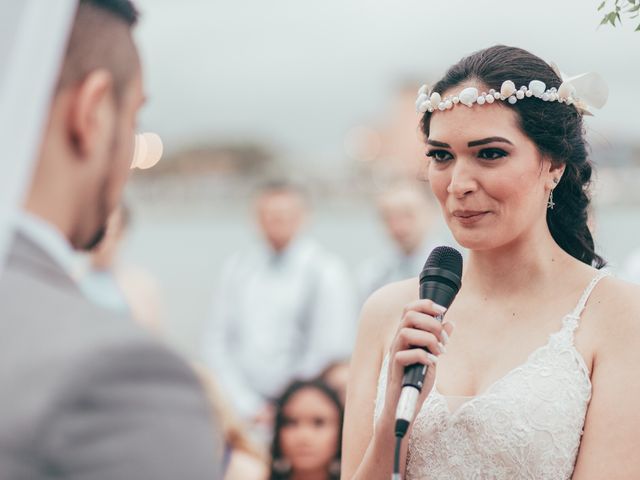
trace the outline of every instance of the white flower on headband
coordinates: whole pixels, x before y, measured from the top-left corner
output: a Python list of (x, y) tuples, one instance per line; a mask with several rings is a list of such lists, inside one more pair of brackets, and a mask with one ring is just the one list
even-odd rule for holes
[(567, 78), (555, 65), (551, 64), (554, 70), (563, 81), (558, 88), (553, 87), (548, 89), (545, 83), (539, 80), (531, 80), (528, 86), (522, 86), (518, 89), (512, 80), (503, 81), (499, 92), (492, 89), (487, 92), (479, 92), (477, 88), (473, 87), (464, 88), (458, 95), (450, 95), (443, 99), (439, 92), (431, 92), (428, 86), (424, 85), (419, 89), (416, 104), (416, 110), (420, 113), (449, 110), (459, 103), (471, 108), (474, 103), (479, 105), (490, 104), (497, 100), (506, 101), (512, 104), (525, 98), (535, 97), (544, 101), (555, 101), (572, 105), (583, 115), (593, 115), (587, 108), (592, 107), (600, 109), (606, 103), (608, 96), (608, 88), (605, 81), (597, 73), (591, 72)]

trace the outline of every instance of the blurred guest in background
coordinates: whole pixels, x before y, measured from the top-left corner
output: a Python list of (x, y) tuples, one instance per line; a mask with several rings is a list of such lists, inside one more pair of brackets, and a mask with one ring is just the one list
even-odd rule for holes
[(129, 319), (99, 307), (86, 298), (71, 276), (74, 249), (89, 250), (102, 240), (109, 214), (118, 206), (132, 160), (137, 113), (144, 101), (140, 62), (131, 32), (138, 14), (129, 0), (80, 0), (76, 14), (32, 180), (25, 198), (24, 212), (17, 219), (17, 230), (0, 283), (0, 444), (0, 477), (4, 479), (181, 480), (219, 479), (221, 450), (204, 393), (191, 369), (181, 359), (150, 338)]
[(343, 407), (336, 392), (320, 380), (302, 382), (297, 381), (291, 384), (277, 401), (277, 406), (274, 436), (272, 446), (272, 467), (270, 480), (338, 480), (340, 476), (341, 446), (341, 436), (343, 416)]
[(144, 327), (156, 333), (160, 333), (162, 325), (162, 315), (164, 310), (159, 286), (153, 277), (145, 270), (132, 264), (120, 262), (118, 257), (125, 235), (129, 228), (131, 217), (129, 208), (125, 205), (121, 205), (116, 211), (111, 214), (103, 240), (90, 254), (87, 263), (82, 265), (77, 275), (84, 293), (98, 304), (117, 312), (129, 314)]
[(433, 233), (434, 225), (439, 215), (437, 210), (429, 198), (425, 187), (406, 182), (394, 185), (380, 196), (377, 203), (379, 214), (393, 244), (393, 249), (385, 254), (367, 261), (361, 267), (358, 274), (362, 302), (376, 290), (389, 283), (414, 277), (420, 272), (431, 249), (438, 245), (434, 242)]
[(344, 406), (346, 399), (346, 392), (348, 381), (350, 361), (349, 359), (345, 359), (331, 363), (318, 377), (337, 392)]
[(638, 250), (633, 251), (625, 262), (622, 269), (622, 277), (627, 280), (633, 283), (640, 284), (640, 249), (636, 249)]
[(204, 387), (215, 415), (219, 420), (225, 443), (225, 449), (223, 465), (224, 475), (224, 480), (262, 480), (268, 478), (267, 452), (259, 447), (250, 437), (247, 432), (247, 427), (237, 416), (206, 367), (199, 365), (193, 365)]
[(314, 378), (331, 362), (349, 355), (354, 338), (355, 314), (353, 291), (347, 272), (340, 260), (302, 233), (308, 210), (306, 196), (297, 186), (284, 182), (271, 182), (259, 190), (256, 202), (257, 219), (264, 238), (264, 244), (232, 256), (222, 268), (204, 346), (204, 358), (241, 416), (271, 429), (273, 415), (271, 402), (293, 378)]

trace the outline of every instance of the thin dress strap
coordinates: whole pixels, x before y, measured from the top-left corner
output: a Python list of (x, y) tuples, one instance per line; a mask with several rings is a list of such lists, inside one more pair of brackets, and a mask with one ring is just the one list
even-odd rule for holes
[(586, 306), (586, 304), (591, 294), (598, 283), (602, 279), (609, 276), (609, 272), (600, 270), (591, 281), (584, 291), (578, 303), (575, 308), (569, 316), (577, 321), (579, 319)]

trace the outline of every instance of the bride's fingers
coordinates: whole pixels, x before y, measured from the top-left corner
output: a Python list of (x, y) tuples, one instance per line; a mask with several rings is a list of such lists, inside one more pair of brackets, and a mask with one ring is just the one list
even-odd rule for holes
[(394, 346), (396, 351), (403, 351), (419, 347), (426, 348), (433, 354), (438, 355), (445, 353), (445, 348), (442, 342), (433, 333), (406, 327), (400, 329), (397, 335), (396, 341)]
[(400, 328), (407, 327), (429, 332), (437, 336), (440, 342), (445, 343), (448, 339), (448, 332), (442, 335), (443, 327), (442, 323), (438, 320), (428, 315), (415, 311), (407, 311), (404, 316)]
[(437, 304), (431, 300), (425, 299), (421, 299), (412, 302), (408, 304), (404, 307), (404, 314), (410, 311), (415, 311), (426, 314), (432, 316), (436, 316), (443, 315), (447, 310), (447, 308)]
[(431, 367), (435, 367), (438, 362), (438, 357), (430, 353), (416, 347), (415, 349), (399, 351), (394, 356), (394, 360), (395, 364), (403, 369), (406, 367), (417, 363)]

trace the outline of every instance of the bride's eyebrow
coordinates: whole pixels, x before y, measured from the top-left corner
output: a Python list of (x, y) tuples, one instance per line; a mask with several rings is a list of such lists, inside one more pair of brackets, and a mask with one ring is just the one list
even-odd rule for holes
[(496, 142), (506, 143), (512, 145), (513, 145), (513, 143), (507, 139), (502, 137), (495, 136), (493, 137), (488, 137), (483, 139), (471, 141), (472, 142), (468, 142), (468, 147), (471, 147), (483, 145)]
[(434, 146), (446, 148), (451, 148), (451, 146), (449, 144), (435, 140), (429, 139), (427, 140), (427, 144)]
[[(484, 145), (491, 143), (497, 142), (502, 143), (506, 143), (510, 145), (514, 144), (506, 138), (497, 136), (481, 139), (468, 142), (468, 147), (472, 147)], [(445, 148), (451, 148), (451, 146), (447, 143), (431, 139), (428, 139), (427, 142), (428, 145)]]

